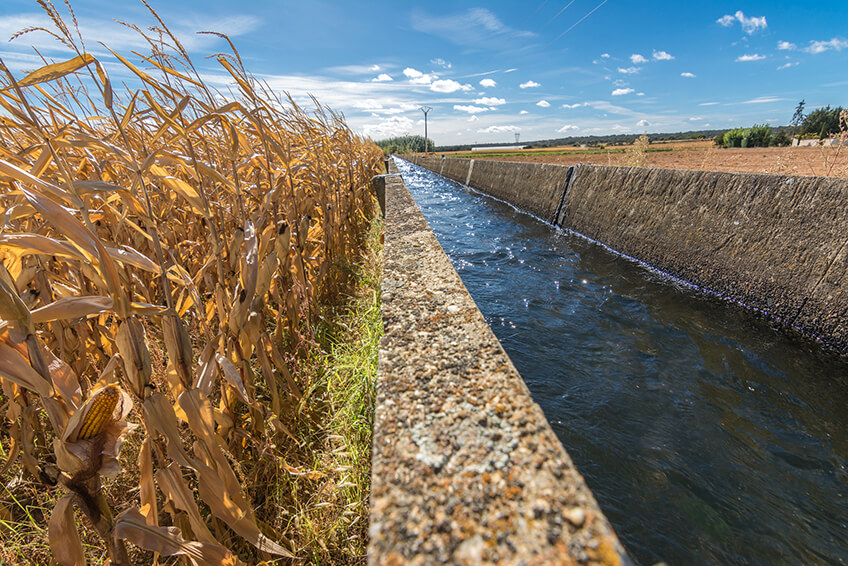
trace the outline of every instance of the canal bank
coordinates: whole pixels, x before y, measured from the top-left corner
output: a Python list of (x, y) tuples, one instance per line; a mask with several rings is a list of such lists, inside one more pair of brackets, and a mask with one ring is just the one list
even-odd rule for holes
[[(596, 564), (615, 565), (628, 563), (625, 553), (592, 495), (463, 284), (399, 176), (389, 175), (380, 180), (385, 196), (385, 231), (382, 303), (384, 334), (380, 343), (372, 463), (369, 564)], [(390, 173), (398, 172), (390, 161)]]
[(762, 312), (785, 326), (820, 341), (827, 349), (848, 353), (848, 214), (848, 180), (840, 178), (754, 174), (589, 165), (565, 166), (467, 159), (410, 157), (411, 162), (512, 204), (562, 228), (573, 230), (685, 281)]
[(776, 564), (838, 564), (848, 556), (844, 535), (848, 513), (848, 359), (828, 354), (815, 344), (783, 331), (749, 309), (681, 282), (570, 231), (559, 229), (509, 205), (410, 164), (398, 160), (403, 179), (465, 285), (587, 483), (629, 554), (640, 564), (734, 565), (769, 566)]

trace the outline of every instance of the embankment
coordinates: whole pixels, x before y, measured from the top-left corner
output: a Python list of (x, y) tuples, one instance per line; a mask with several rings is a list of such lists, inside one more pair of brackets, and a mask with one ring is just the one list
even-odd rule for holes
[(372, 479), (368, 561), (372, 565), (429, 564), (548, 564), (619, 565), (629, 563), (621, 546), (589, 490), (460, 279), (400, 177), (392, 174), (377, 179), (385, 192), (385, 239), (383, 256), (382, 307), (384, 334), (380, 342), (372, 460)]
[(508, 202), (561, 227), (575, 231), (681, 279), (768, 314), (782, 324), (821, 341), (827, 348), (848, 353), (848, 179), (838, 178), (587, 165), (573, 167), (505, 162), (413, 157), (412, 162)]

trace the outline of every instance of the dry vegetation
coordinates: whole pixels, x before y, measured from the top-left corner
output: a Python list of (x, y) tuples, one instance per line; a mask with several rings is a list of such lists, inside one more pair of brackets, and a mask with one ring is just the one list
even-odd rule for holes
[(582, 163), (605, 165), (631, 165), (641, 162), (643, 166), (703, 170), (776, 173), (798, 175), (815, 175), (848, 177), (848, 146), (780, 147), (756, 148), (717, 148), (712, 141), (651, 142), (647, 148), (640, 148), (638, 139), (632, 146), (608, 146), (604, 149), (592, 148), (581, 149), (572, 147), (517, 151), (501, 154), (495, 157), (487, 157), (484, 152), (469, 154), (465, 152), (462, 156), (477, 159), (489, 158), (510, 161), (525, 161), (571, 165)]
[[(231, 76), (238, 94), (225, 97), (206, 86), (180, 43), (151, 9), (156, 25), (146, 31), (128, 25), (150, 43), (150, 54), (114, 55), (134, 77), (135, 91), (115, 92), (101, 62), (87, 52), (69, 7), (68, 25), (48, 0), (41, 1), (56, 29), (45, 30), (69, 48), (69, 58), (16, 78), (0, 61), (0, 194), (4, 216), (0, 239), (0, 450), (0, 563), (48, 563), (71, 564), (137, 563), (232, 564), (266, 561), (361, 562), (366, 525), (371, 393), (377, 297), (363, 251), (372, 235), (374, 204), (368, 181), (378, 170), (381, 153), (374, 145), (354, 135), (339, 117), (316, 103), (311, 113), (268, 92), (246, 72), (236, 51), (215, 58)], [(350, 295), (357, 286), (368, 289), (350, 312)]]

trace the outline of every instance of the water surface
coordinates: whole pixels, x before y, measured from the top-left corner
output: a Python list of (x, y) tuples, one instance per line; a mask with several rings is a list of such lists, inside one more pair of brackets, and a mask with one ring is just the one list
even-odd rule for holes
[(470, 292), (516, 366), (633, 558), (646, 566), (662, 560), (671, 565), (726, 564), (848, 564), (848, 361), (824, 354), (815, 343), (787, 335), (744, 308), (688, 286), (580, 236), (557, 229), (525, 213), (410, 164), (397, 161), (406, 184)]

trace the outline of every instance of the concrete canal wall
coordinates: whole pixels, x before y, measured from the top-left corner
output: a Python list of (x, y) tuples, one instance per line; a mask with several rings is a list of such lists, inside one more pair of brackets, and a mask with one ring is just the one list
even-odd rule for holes
[(378, 179), (385, 196), (385, 233), (382, 281), (382, 313), (384, 333), (380, 343), (372, 460), (372, 479), (368, 561), (370, 565), (476, 564), (617, 565), (630, 563), (598, 505), (457, 274), (391, 162), (389, 174)]
[(561, 227), (581, 233), (670, 274), (761, 311), (840, 352), (848, 353), (848, 180), (836, 178), (586, 165), (572, 167), (482, 160), (413, 157), (411, 162), (511, 203)]

